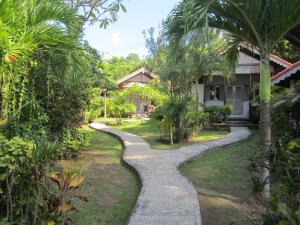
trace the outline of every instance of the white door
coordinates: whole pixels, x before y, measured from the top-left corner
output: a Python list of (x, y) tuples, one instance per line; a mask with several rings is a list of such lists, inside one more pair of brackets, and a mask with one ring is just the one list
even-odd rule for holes
[(227, 86), (226, 91), (226, 104), (228, 104), (232, 105), (232, 115), (242, 115), (243, 113), (243, 86), (239, 85), (230, 85), (232, 86)]

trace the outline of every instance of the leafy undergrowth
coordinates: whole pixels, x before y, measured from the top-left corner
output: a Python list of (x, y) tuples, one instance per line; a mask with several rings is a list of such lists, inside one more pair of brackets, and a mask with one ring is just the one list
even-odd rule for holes
[(259, 137), (257, 131), (253, 131), (253, 135), (249, 139), (237, 144), (225, 148), (221, 150), (209, 153), (182, 166), (181, 168), (182, 174), (192, 181), (198, 193), (201, 209), (203, 224), (208, 225), (228, 225), (234, 222), (239, 225), (244, 224), (248, 224), (246, 217), (253, 217), (259, 206), (256, 205), (251, 195), (251, 185), (250, 174), (248, 170), (249, 163), (248, 158), (259, 146)]
[[(118, 139), (105, 133), (96, 131), (89, 128), (83, 128), (83, 131), (88, 134), (89, 137), (86, 146), (83, 147), (79, 157), (74, 164), (80, 168), (85, 178), (84, 184), (82, 188), (85, 196), (88, 198), (88, 202), (78, 205), (79, 213), (76, 213), (71, 217), (75, 224), (86, 225), (121, 225), (125, 224), (135, 204), (140, 188), (139, 183), (135, 175), (121, 162), (121, 158), (123, 151), (122, 145)], [(61, 163), (71, 163), (65, 161)]]
[(171, 145), (165, 140), (162, 141), (159, 128), (157, 122), (157, 121), (151, 119), (141, 123), (141, 120), (137, 119), (124, 119), (121, 125), (115, 125), (116, 120), (112, 118), (106, 119), (98, 119), (97, 121), (110, 124), (111, 127), (115, 128), (134, 134), (138, 135), (145, 139), (152, 147), (153, 149), (164, 150), (176, 149), (184, 146), (201, 142), (213, 140), (220, 138), (224, 136), (228, 133), (226, 130), (201, 130), (193, 140), (186, 142)]

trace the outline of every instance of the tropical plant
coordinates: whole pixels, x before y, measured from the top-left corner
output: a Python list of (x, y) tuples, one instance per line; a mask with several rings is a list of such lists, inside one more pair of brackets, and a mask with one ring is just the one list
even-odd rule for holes
[(103, 60), (101, 64), (100, 63), (100, 68), (103, 74), (109, 77), (111, 78), (109, 79), (115, 80), (115, 81), (119, 79), (123, 76), (125, 76), (130, 73), (142, 67), (147, 65), (146, 61), (143, 60), (138, 57), (130, 57), (131, 55), (130, 53), (126, 58), (114, 56), (111, 59)]
[(70, 215), (74, 212), (78, 212), (79, 211), (75, 206), (77, 202), (75, 201), (82, 201), (87, 202), (88, 200), (86, 196), (81, 195), (78, 189), (79, 189), (84, 180), (84, 176), (80, 175), (80, 174), (74, 165), (63, 167), (62, 172), (56, 172), (48, 173), (47, 176), (52, 181), (49, 186), (49, 190), (47, 192), (45, 201), (47, 202), (48, 209), (43, 222), (56, 224), (59, 223), (64, 224), (68, 224), (69, 221), (71, 221)]
[(80, 13), (81, 13), (82, 17), (85, 22), (89, 22), (91, 24), (99, 23), (101, 29), (101, 27), (106, 28), (109, 24), (117, 21), (117, 15), (121, 9), (124, 12), (126, 12), (126, 9), (123, 3), (123, 0), (104, 0), (106, 1), (100, 0), (89, 1), (83, 0), (65, 0), (65, 2), (69, 3), (72, 8), (73, 8)]
[(164, 101), (166, 97), (163, 93), (156, 89), (148, 85), (141, 86), (136, 84), (124, 90), (123, 93), (126, 98), (138, 98), (141, 103), (142, 101), (143, 105), (148, 104), (153, 104), (156, 106), (160, 105)]
[[(270, 104), (271, 83), (270, 80), (270, 53), (278, 42), (287, 34), (287, 32), (300, 23), (300, 17), (299, 13), (300, 7), (300, 0), (291, 0), (283, 1), (279, 0), (269, 1), (253, 0), (251, 1), (243, 0), (183, 0), (171, 13), (166, 23), (166, 33), (170, 36), (176, 39), (181, 39), (191, 34), (196, 34), (205, 27), (208, 26), (222, 30), (230, 38), (230, 45), (226, 52), (227, 60), (234, 70), (237, 60), (239, 46), (243, 41), (258, 49), (260, 56), (260, 68), (261, 72), (260, 81), (261, 113), (260, 119), (261, 145), (261, 150), (267, 152), (270, 150), (271, 142), (271, 127)], [(269, 179), (269, 174), (266, 169), (262, 169), (262, 180)], [(267, 184), (262, 194), (267, 198), (270, 194), (270, 188)]]
[(124, 96), (122, 93), (116, 92), (115, 92), (112, 98), (109, 98), (107, 104), (107, 108), (108, 114), (111, 118), (112, 117), (116, 118), (117, 124), (121, 124), (122, 122), (122, 118), (127, 117), (133, 114), (136, 110), (136, 106), (128, 101)]
[(214, 105), (210, 106), (206, 106), (204, 109), (204, 111), (208, 113), (208, 116), (210, 125), (213, 125), (217, 123), (227, 122), (228, 118), (228, 117), (231, 113), (232, 109), (231, 105), (219, 106)]

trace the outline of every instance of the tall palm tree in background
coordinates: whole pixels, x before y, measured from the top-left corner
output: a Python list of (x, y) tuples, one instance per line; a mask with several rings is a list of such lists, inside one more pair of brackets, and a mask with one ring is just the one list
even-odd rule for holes
[[(226, 52), (228, 61), (234, 70), (238, 57), (238, 50), (241, 43), (246, 42), (259, 50), (260, 54), (260, 90), (261, 106), (260, 121), (261, 143), (261, 150), (265, 153), (269, 152), (271, 145), (271, 125), (270, 102), (271, 88), (270, 75), (270, 53), (278, 42), (293, 28), (300, 24), (300, 0), (210, 0), (183, 0), (170, 14), (166, 22), (166, 33), (174, 40), (179, 40), (187, 35), (195, 33), (199, 30), (206, 26), (216, 28), (224, 31), (230, 38), (230, 45)], [(269, 178), (269, 173), (267, 169), (263, 167), (262, 172), (262, 180), (266, 182)], [(270, 194), (270, 185), (266, 184), (262, 195), (267, 198)]]

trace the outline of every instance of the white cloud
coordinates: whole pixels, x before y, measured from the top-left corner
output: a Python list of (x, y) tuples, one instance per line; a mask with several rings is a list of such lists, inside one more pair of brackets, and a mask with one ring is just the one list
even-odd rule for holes
[(117, 45), (121, 42), (120, 34), (118, 31), (117, 33), (113, 33), (112, 36), (112, 40), (111, 38), (112, 44)]

